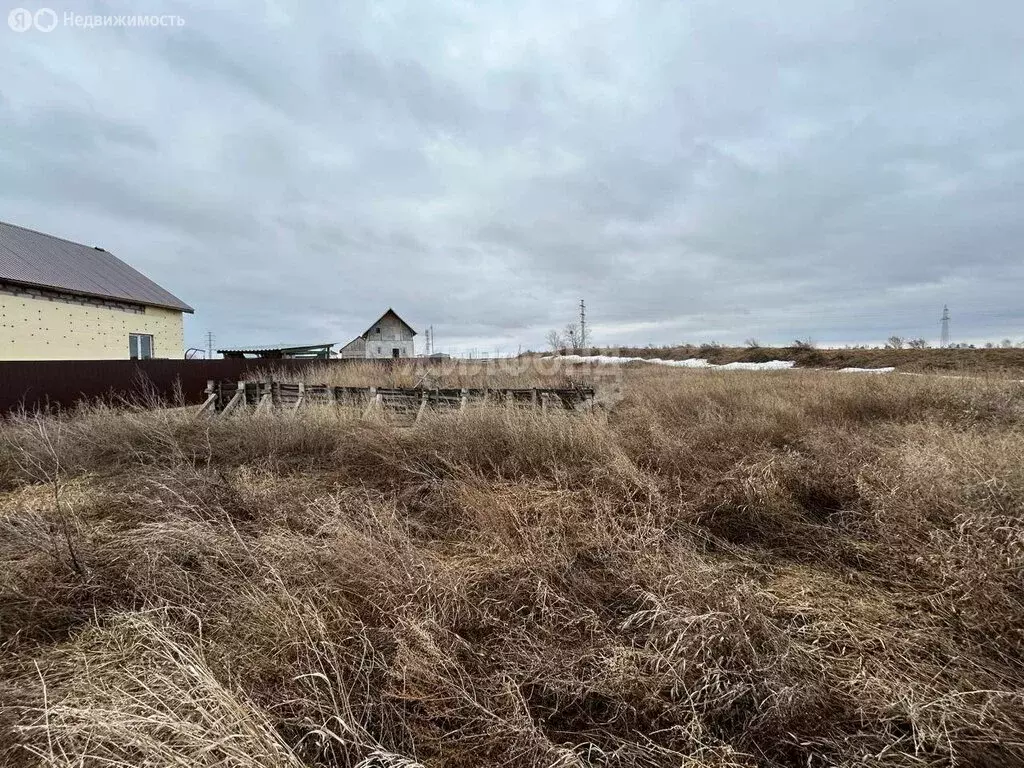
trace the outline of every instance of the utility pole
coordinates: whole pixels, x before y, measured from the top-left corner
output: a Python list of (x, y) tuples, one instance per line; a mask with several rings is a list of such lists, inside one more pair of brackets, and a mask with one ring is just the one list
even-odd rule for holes
[(213, 359), (213, 341), (214, 337), (212, 331), (207, 331), (207, 360)]
[(950, 346), (950, 334), (949, 329), (950, 317), (948, 307), (948, 305), (944, 305), (943, 312), (941, 319), (941, 336), (940, 345), (942, 348), (946, 348)]
[(579, 305), (580, 319), (579, 323), (580, 325), (580, 346), (581, 350), (586, 348), (586, 324), (585, 303), (583, 299), (580, 299)]

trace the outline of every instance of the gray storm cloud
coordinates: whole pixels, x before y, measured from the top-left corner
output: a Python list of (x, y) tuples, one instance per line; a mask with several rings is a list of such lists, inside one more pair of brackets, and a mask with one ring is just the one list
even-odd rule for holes
[[(546, 330), (571, 320), (577, 298), (586, 296), (598, 343), (611, 345), (710, 340), (879, 342), (892, 333), (936, 338), (942, 304), (951, 305), (956, 339), (1024, 339), (1021, 194), (1024, 181), (1024, 5), (1007, 0), (977, 3), (793, 0), (777, 3), (276, 3), (167, 4), (158, 11), (182, 16), (184, 27), (0, 31), (0, 219), (110, 249), (197, 308), (186, 338), (198, 346), (209, 328), (223, 344), (348, 340), (389, 305), (417, 327), (433, 324), (442, 349), (541, 348)], [(136, 8), (76, 2), (76, 14), (135, 14)]]

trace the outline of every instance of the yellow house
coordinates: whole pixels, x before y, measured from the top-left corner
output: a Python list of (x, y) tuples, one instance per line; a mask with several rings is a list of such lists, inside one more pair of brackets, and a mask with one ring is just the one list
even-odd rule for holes
[(183, 315), (195, 310), (101, 247), (87, 246), (6, 223), (0, 222), (0, 360), (38, 360), (184, 358)]

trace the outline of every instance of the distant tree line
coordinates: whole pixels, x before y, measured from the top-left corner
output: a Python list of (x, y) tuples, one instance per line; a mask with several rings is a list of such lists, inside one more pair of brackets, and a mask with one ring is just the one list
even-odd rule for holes
[[(888, 349), (925, 349), (931, 347), (924, 338), (919, 338), (907, 340), (897, 335), (889, 337), (884, 347)], [(1016, 344), (1009, 338), (1004, 338), (997, 344), (993, 342), (988, 342), (984, 343), (983, 348), (991, 349), (996, 348), (1005, 348), (1024, 347), (1024, 339)], [(962, 343), (952, 343), (947, 347), (954, 349), (975, 349), (979, 347), (974, 344)]]
[[(546, 342), (551, 351), (581, 353), (583, 349), (578, 323), (569, 323), (561, 331), (553, 329), (547, 333)], [(883, 348), (897, 350), (908, 349), (917, 350), (932, 348), (925, 338), (907, 338), (897, 335), (891, 335), (886, 341)], [(951, 343), (947, 348), (953, 349), (1002, 348), (1024, 348), (1024, 338), (1015, 344), (1010, 338), (1004, 338), (999, 343), (987, 342), (981, 345), (965, 343)], [(714, 341), (699, 344), (683, 343), (672, 345), (661, 345), (649, 344), (645, 345), (648, 349), (674, 347), (698, 350), (705, 353), (730, 346)], [(785, 346), (798, 350), (810, 350), (818, 347), (815, 341), (808, 339), (797, 339)], [(742, 345), (749, 349), (757, 349), (763, 346), (756, 338), (747, 338)], [(863, 349), (878, 348), (867, 345), (844, 345), (848, 349)]]

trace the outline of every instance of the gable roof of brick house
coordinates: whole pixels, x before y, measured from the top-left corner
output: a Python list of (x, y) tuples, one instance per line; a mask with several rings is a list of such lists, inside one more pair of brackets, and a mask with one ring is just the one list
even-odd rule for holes
[(112, 254), (97, 246), (88, 246), (0, 221), (0, 281), (28, 286), (58, 290), (81, 295), (112, 299), (192, 313), (193, 308)]
[(383, 321), (390, 316), (394, 318), (408, 329), (412, 335), (417, 335), (417, 332), (391, 308), (388, 308), (386, 312), (372, 324), (371, 324), (369, 328), (360, 335), (361, 338), (367, 338), (374, 329), (377, 326)]

